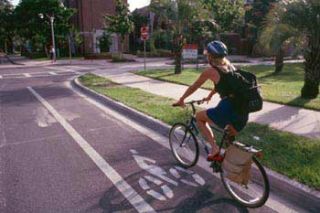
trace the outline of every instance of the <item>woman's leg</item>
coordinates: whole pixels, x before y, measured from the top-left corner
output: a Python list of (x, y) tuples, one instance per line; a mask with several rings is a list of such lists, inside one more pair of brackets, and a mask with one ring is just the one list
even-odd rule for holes
[(207, 111), (205, 110), (197, 113), (196, 116), (197, 124), (202, 134), (209, 143), (211, 144), (212, 148), (212, 155), (214, 155), (218, 153), (219, 149), (216, 143), (214, 134), (213, 133), (211, 129), (207, 124), (211, 124), (212, 125), (214, 124), (211, 119), (207, 116)]

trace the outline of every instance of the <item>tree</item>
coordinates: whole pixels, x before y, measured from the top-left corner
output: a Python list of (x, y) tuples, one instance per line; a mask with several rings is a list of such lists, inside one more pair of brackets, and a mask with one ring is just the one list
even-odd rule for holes
[(246, 29), (249, 33), (248, 37), (247, 37), (249, 44), (249, 49), (248, 54), (250, 55), (254, 53), (254, 48), (257, 43), (260, 33), (263, 28), (266, 16), (275, 3), (275, 2), (279, 0), (254, 0), (252, 4), (247, 4), (247, 9), (245, 13), (245, 25)]
[(100, 46), (101, 53), (102, 52), (108, 52), (109, 50), (109, 48), (112, 43), (110, 34), (108, 32), (104, 32), (102, 36), (102, 38), (101, 36), (99, 40)]
[[(6, 0), (0, 0), (0, 49), (3, 49), (6, 53), (8, 50), (8, 44), (11, 46), (12, 46), (12, 39), (14, 35), (14, 28), (12, 24), (13, 20), (12, 16), (13, 12), (13, 8), (10, 2)], [(11, 50), (9, 50), (11, 53), (12, 49), (13, 48), (9, 48)]]
[(230, 32), (234, 31), (242, 25), (244, 14), (243, 4), (243, 0), (232, 0), (234, 1), (226, 0), (203, 0), (203, 1), (208, 7), (212, 13), (213, 17), (215, 21), (220, 27), (220, 31), (223, 32)]
[(116, 2), (115, 15), (111, 15), (107, 14), (105, 18), (107, 29), (108, 32), (116, 33), (116, 34), (120, 35), (121, 49), (120, 54), (120, 58), (122, 58), (122, 53), (124, 49), (124, 44), (125, 36), (129, 34), (129, 33), (133, 31), (133, 23), (130, 17), (128, 6), (128, 4), (124, 3), (123, 0), (116, 0)]
[[(17, 6), (14, 11), (14, 17), (16, 25), (17, 32), (23, 41), (30, 41), (35, 48), (41, 50), (45, 49), (46, 45), (51, 44), (51, 34), (50, 21), (48, 16), (54, 16), (54, 28), (56, 40), (58, 45), (63, 43), (67, 43), (67, 39), (70, 32), (72, 28), (69, 22), (70, 19), (75, 12), (73, 9), (68, 9), (63, 6), (60, 0), (22, 0)], [(42, 13), (43, 17), (40, 16)]]
[[(305, 63), (304, 62), (305, 68), (304, 67), (305, 74), (304, 85), (301, 91), (301, 98), (312, 99), (317, 97), (319, 93), (320, 73), (320, 4), (319, 0), (297, 0), (293, 1), (282, 1), (276, 4), (274, 9), (270, 15), (270, 19), (268, 19), (268, 24), (276, 26), (270, 29), (270, 37), (280, 43), (286, 40), (287, 37), (294, 37), (300, 40), (305, 40), (306, 46), (304, 53)], [(278, 36), (283, 35), (285, 36)]]
[(300, 32), (296, 29), (288, 25), (279, 22), (279, 20), (274, 19), (274, 14), (281, 12), (279, 7), (275, 7), (274, 9), (270, 11), (266, 18), (266, 23), (260, 35), (259, 39), (259, 43), (269, 51), (275, 55), (275, 69), (274, 74), (277, 74), (281, 72), (284, 64), (284, 44), (298, 44), (303, 45), (300, 36)]
[(206, 9), (204, 4), (202, 1), (184, 0), (174, 0), (176, 1), (168, 0), (151, 0), (151, 6), (152, 10), (159, 16), (160, 21), (164, 22), (167, 28), (173, 32), (173, 50), (175, 57), (175, 74), (181, 74), (182, 49), (184, 44), (190, 37), (194, 24), (202, 20), (211, 21), (210, 16), (209, 10)]
[(134, 29), (132, 35), (133, 42), (131, 43), (134, 45), (130, 45), (130, 49), (131, 47), (133, 51), (136, 51), (138, 48), (136, 44), (137, 44), (137, 41), (140, 37), (140, 30), (142, 26), (146, 26), (148, 24), (148, 20), (146, 16), (140, 15), (136, 10), (132, 13), (131, 18), (134, 25)]

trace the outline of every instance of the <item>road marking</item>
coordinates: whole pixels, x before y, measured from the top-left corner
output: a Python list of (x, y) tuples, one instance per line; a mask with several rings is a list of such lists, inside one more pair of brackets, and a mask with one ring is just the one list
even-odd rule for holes
[(61, 125), (77, 143), (83, 150), (93, 161), (98, 167), (109, 179), (132, 205), (139, 212), (156, 212), (136, 191), (121, 177), (119, 173), (108, 164), (93, 148), (58, 112), (43, 98), (31, 87), (26, 87), (38, 100), (55, 118)]
[(78, 75), (82, 74), (80, 73), (82, 72), (76, 71), (73, 70), (74, 73)]
[[(133, 155), (133, 157), (141, 169), (143, 169), (153, 175), (146, 175), (140, 178), (138, 182), (142, 189), (146, 190), (146, 193), (150, 195), (157, 200), (164, 201), (168, 199), (172, 199), (174, 196), (173, 190), (169, 187), (170, 183), (175, 186), (179, 186), (177, 182), (168, 177), (169, 173), (164, 169), (157, 165), (156, 166), (156, 161), (150, 158), (142, 156), (135, 150), (131, 149), (130, 151)], [(190, 170), (184, 169), (178, 166), (174, 166), (176, 167), (169, 170), (171, 174), (174, 173), (174, 177), (184, 183), (190, 186), (197, 187), (205, 184), (205, 180), (199, 175)], [(182, 178), (178, 171), (186, 173), (194, 178), (194, 182), (186, 180), (187, 179)], [(162, 192), (158, 192), (153, 189), (152, 190), (148, 183), (149, 182), (161, 187)]]
[(3, 78), (1, 74), (0, 77), (1, 80)]
[(55, 72), (49, 72), (50, 75), (59, 75)]
[[(70, 83), (66, 83), (66, 85), (81, 97), (82, 97), (90, 103), (94, 105), (103, 111), (108, 115), (110, 115), (116, 119), (123, 122), (125, 125), (129, 126), (134, 129), (150, 138), (154, 141), (163, 146), (169, 149), (171, 148), (168, 142), (168, 138), (159, 133), (144, 126), (132, 120), (112, 109), (107, 107), (101, 103), (93, 99), (92, 99), (80, 92), (76, 89), (72, 87)], [(277, 196), (273, 195), (269, 195), (269, 198), (265, 205), (266, 206), (277, 212), (299, 212), (292, 209), (286, 205), (280, 202), (281, 198)], [(217, 173), (212, 173), (212, 169), (209, 166), (207, 161), (204, 157), (200, 155), (197, 165), (211, 174), (216, 177), (220, 179), (220, 175), (216, 174)], [(121, 106), (128, 107), (123, 104), (118, 102)], [(109, 98), (106, 99), (113, 101)], [(141, 114), (143, 113), (137, 112)]]
[[(49, 77), (54, 76), (53, 75), (49, 73), (39, 72), (34, 72), (36, 73), (32, 73), (32, 77), (30, 74), (26, 73), (23, 73), (19, 74), (20, 73), (14, 74), (3, 74), (1, 75), (0, 80), (2, 76), (3, 79), (20, 79), (28, 77), (28, 78), (33, 77), (32, 78)], [(67, 71), (69, 72), (59, 72), (54, 75), (55, 76), (57, 76), (74, 75), (74, 72), (73, 72)], [(28, 75), (26, 76), (25, 74), (26, 74)]]

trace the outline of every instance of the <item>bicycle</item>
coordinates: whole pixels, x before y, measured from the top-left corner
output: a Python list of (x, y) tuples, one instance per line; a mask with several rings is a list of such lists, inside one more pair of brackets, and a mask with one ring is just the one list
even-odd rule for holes
[[(210, 166), (213, 170), (213, 172), (219, 173), (224, 186), (230, 195), (237, 201), (244, 206), (252, 208), (260, 207), (265, 204), (269, 196), (270, 187), (269, 186), (269, 181), (265, 170), (257, 158), (262, 155), (262, 150), (259, 150), (249, 145), (241, 144), (245, 150), (251, 150), (253, 154), (252, 159), (252, 165), (251, 169), (252, 177), (246, 185), (236, 183), (227, 178), (227, 174), (220, 161), (213, 161)], [(195, 165), (199, 158), (199, 140), (206, 153), (209, 154), (210, 147), (209, 146), (202, 137), (196, 123), (196, 117), (195, 119), (196, 109), (195, 104), (199, 105), (204, 101), (200, 100), (196, 100), (185, 103), (186, 105), (190, 105), (192, 108), (192, 114), (189, 120), (185, 123), (177, 123), (172, 126), (169, 133), (169, 139), (170, 147), (174, 157), (182, 167), (189, 168)], [(230, 132), (226, 129), (222, 130), (214, 126), (209, 126), (214, 130), (212, 131), (223, 133), (221, 141), (219, 145), (219, 151), (222, 153), (224, 149), (231, 145), (240, 142), (236, 142), (234, 136), (230, 136)]]

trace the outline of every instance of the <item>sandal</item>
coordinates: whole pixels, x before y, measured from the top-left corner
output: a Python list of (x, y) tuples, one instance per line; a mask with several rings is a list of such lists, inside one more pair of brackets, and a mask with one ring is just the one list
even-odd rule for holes
[(223, 156), (222, 156), (218, 153), (214, 155), (213, 154), (209, 154), (207, 158), (207, 161), (213, 161), (222, 162), (224, 158)]

